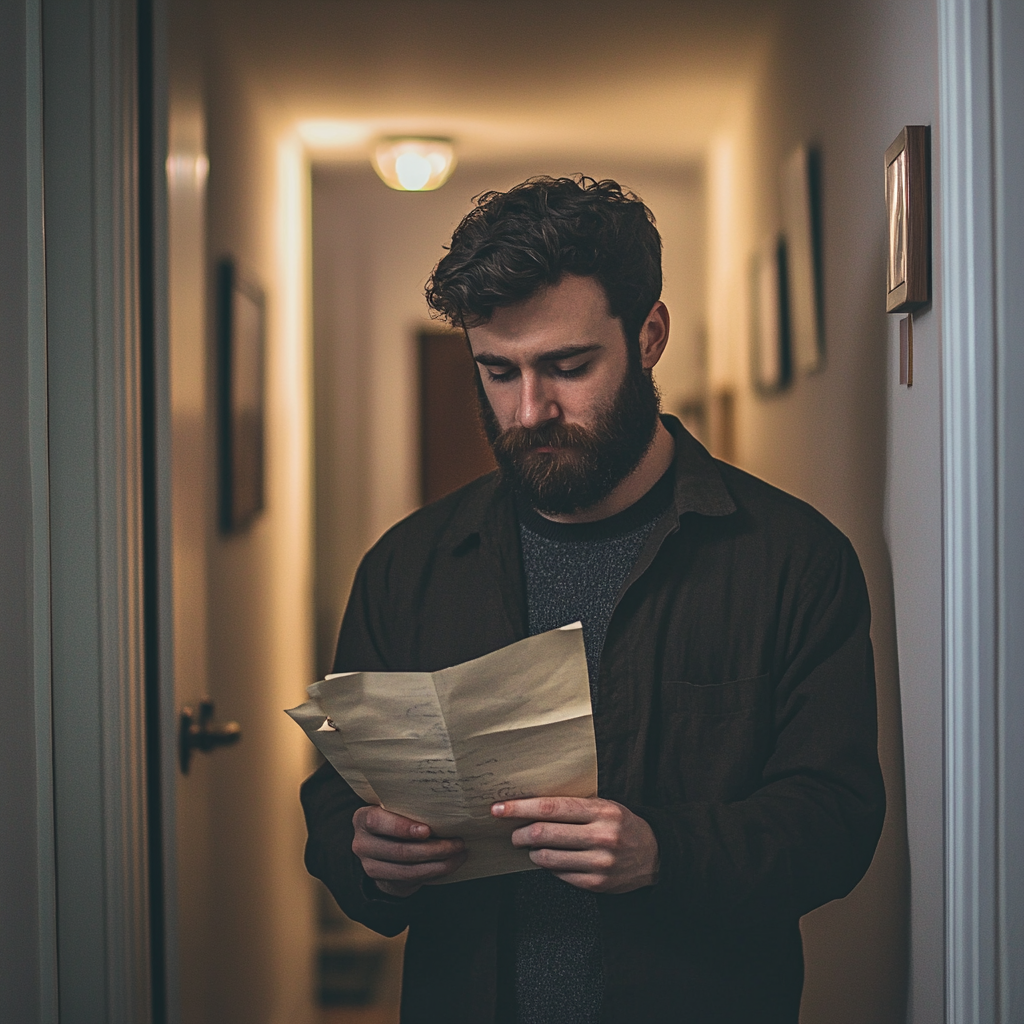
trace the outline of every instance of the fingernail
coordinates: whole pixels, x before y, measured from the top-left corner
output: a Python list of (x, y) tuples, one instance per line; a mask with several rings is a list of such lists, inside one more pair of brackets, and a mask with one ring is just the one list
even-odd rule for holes
[(502, 816), (505, 812), (505, 803), (497, 803), (493, 804), (490, 812), (496, 816)]
[(412, 826), (411, 832), (414, 836), (421, 837), (425, 837), (429, 835), (429, 829), (426, 825), (419, 824)]

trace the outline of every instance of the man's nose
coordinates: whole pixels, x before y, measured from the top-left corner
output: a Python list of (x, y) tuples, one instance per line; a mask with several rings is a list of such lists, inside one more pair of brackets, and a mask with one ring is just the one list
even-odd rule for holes
[(560, 416), (560, 408), (547, 388), (546, 383), (540, 375), (525, 372), (522, 376), (517, 419), (519, 425), (528, 428), (536, 428)]

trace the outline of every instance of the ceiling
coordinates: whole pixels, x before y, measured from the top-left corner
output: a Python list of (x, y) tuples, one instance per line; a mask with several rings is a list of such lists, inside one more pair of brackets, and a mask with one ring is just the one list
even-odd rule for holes
[(749, 0), (623, 3), (538, 0), (362, 0), (213, 0), (207, 39), (244, 79), (262, 107), (284, 123), (304, 123), (305, 140), (322, 159), (364, 159), (371, 139), (384, 134), (429, 134), (453, 136), (463, 162), (540, 154), (597, 154), (646, 162), (688, 162), (699, 159), (710, 143), (742, 110), (762, 66), (780, 4)]

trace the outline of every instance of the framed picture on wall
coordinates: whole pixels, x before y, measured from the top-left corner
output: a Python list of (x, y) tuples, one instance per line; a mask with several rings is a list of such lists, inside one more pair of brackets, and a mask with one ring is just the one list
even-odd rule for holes
[(885, 152), (885, 193), (888, 247), (886, 276), (887, 282), (886, 312), (893, 313), (913, 311), (930, 302), (930, 208), (928, 127), (924, 126), (906, 126)]
[(750, 271), (750, 308), (751, 372), (753, 387), (758, 394), (765, 396), (779, 392), (790, 382), (791, 362), (789, 339), (788, 296), (786, 276), (786, 252), (784, 240), (778, 236), (772, 236), (765, 241), (752, 257)]
[(218, 355), (219, 517), (223, 532), (235, 532), (245, 529), (264, 508), (264, 440), (265, 296), (260, 286), (241, 277), (233, 259), (223, 259), (217, 270)]
[(782, 193), (783, 227), (786, 245), (786, 266), (788, 289), (789, 336), (794, 374), (808, 374), (818, 371), (823, 365), (824, 348), (822, 302), (822, 263), (820, 219), (820, 161), (816, 151), (802, 144), (786, 159), (782, 169)]

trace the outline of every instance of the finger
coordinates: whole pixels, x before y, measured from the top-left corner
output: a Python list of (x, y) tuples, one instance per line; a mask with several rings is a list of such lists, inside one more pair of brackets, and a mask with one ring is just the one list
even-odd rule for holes
[(361, 827), (374, 834), (396, 838), (420, 840), (428, 838), (432, 834), (428, 825), (386, 810), (378, 806), (361, 807), (352, 818), (357, 829)]
[(583, 851), (542, 848), (531, 850), (529, 855), (532, 862), (538, 866), (553, 872), (597, 873), (606, 874), (614, 867), (614, 858), (606, 851), (587, 850)]
[(368, 859), (363, 861), (363, 869), (367, 876), (375, 880), (420, 883), (447, 876), (453, 872), (465, 862), (467, 854), (463, 853), (456, 857), (440, 861), (435, 861), (419, 864), (399, 864), (391, 862)]
[(614, 892), (615, 890), (609, 877), (601, 873), (556, 872), (551, 872), (562, 881), (589, 892)]
[(559, 822), (571, 824), (586, 824), (596, 819), (600, 813), (601, 805), (605, 802), (598, 799), (586, 799), (571, 797), (541, 797), (500, 802), (492, 805), (491, 812), (495, 817)]
[(394, 840), (378, 836), (365, 831), (355, 834), (352, 845), (353, 851), (358, 857), (400, 863), (418, 863), (442, 860), (458, 855), (464, 850), (464, 843), (460, 840), (435, 839), (421, 842)]
[(547, 847), (571, 850), (582, 850), (592, 848), (595, 844), (591, 829), (587, 826), (565, 824), (540, 821), (527, 825), (515, 830), (512, 835), (512, 845), (518, 848), (532, 848)]

